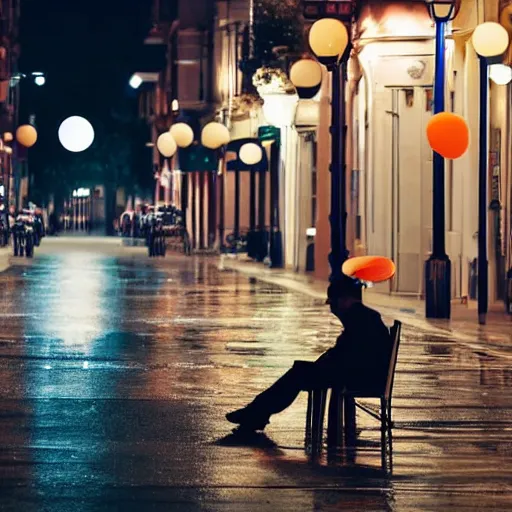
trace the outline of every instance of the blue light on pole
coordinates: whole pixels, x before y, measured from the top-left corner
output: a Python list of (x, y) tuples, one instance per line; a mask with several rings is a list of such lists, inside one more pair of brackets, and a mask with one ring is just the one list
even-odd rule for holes
[[(440, 154), (433, 152), (433, 243), (432, 254), (425, 263), (425, 274), (426, 318), (450, 318), (451, 309), (450, 305), (451, 263), (445, 249), (445, 168), (444, 159)], [(435, 51), (434, 115), (445, 110), (445, 36), (447, 23), (454, 18), (457, 0), (426, 0), (431, 16), (435, 23), (436, 30)]]

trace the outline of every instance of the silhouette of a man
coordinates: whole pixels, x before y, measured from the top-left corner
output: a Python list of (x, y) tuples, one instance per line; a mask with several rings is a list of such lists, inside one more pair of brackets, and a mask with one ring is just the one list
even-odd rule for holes
[(384, 386), (392, 348), (392, 342), (389, 331), (383, 322), (379, 313), (363, 305), (361, 301), (361, 283), (346, 276), (331, 283), (327, 292), (328, 297), (326, 303), (330, 305), (331, 312), (340, 320), (344, 328), (335, 345), (314, 362), (295, 361), (294, 366), (269, 388), (260, 394), (247, 406), (226, 415), (227, 420), (246, 430), (263, 430), (268, 423), (271, 415), (282, 411), (291, 405), (301, 390), (335, 385), (355, 389), (373, 389)]

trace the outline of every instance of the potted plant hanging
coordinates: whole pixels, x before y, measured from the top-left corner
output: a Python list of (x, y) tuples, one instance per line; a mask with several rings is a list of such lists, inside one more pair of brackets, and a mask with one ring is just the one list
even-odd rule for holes
[(294, 122), (298, 100), (298, 98), (295, 88), (284, 71), (280, 68), (264, 67), (260, 67), (253, 76), (253, 83), (263, 101), (263, 112), (266, 120), (270, 125), (277, 126), (291, 126)]

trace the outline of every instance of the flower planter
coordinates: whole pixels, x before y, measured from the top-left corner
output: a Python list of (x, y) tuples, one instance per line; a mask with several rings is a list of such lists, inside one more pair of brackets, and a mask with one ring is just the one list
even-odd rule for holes
[(298, 101), (298, 96), (294, 94), (276, 93), (278, 94), (260, 94), (264, 101), (263, 108), (263, 112), (266, 122), (270, 125), (278, 127), (283, 126), (291, 126), (294, 124)]

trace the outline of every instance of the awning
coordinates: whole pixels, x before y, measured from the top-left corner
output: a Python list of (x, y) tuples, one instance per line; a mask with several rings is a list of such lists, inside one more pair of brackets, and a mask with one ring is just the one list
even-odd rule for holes
[(193, 172), (197, 171), (202, 172), (217, 171), (218, 167), (218, 156), (216, 151), (207, 148), (199, 144), (195, 144), (187, 148), (180, 148), (178, 151), (180, 170), (184, 172)]

